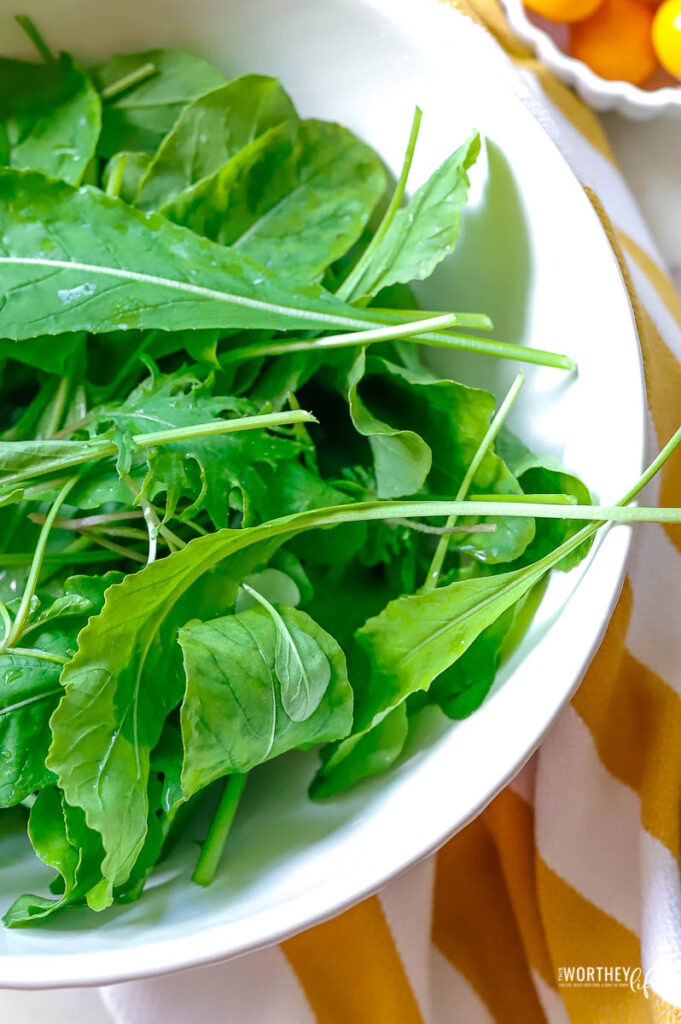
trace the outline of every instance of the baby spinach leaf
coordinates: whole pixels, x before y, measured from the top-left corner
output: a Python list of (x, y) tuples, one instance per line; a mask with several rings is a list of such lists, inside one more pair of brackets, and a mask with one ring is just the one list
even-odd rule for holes
[(372, 728), (364, 733), (348, 737), (337, 744), (322, 748), (322, 764), (310, 787), (310, 796), (314, 799), (326, 799), (352, 786), (361, 780), (384, 772), (392, 766), (402, 752), (408, 734), (408, 725), (406, 703), (402, 703), (391, 711)]
[(406, 283), (427, 278), (444, 258), (453, 251), (460, 233), (461, 214), (466, 202), (470, 183), (467, 172), (476, 160), (480, 149), (480, 137), (476, 132), (442, 164), (397, 213), (353, 290), (355, 295), (374, 295), (382, 289), (396, 283)]
[(349, 731), (352, 718), (352, 691), (348, 682), (344, 655), (338, 644), (305, 613), (295, 609), (281, 608), (279, 613), (288, 632), (298, 640), (304, 635), (316, 644), (327, 665), (327, 684), (317, 706), (306, 718), (291, 718), (283, 706), (282, 658), (279, 651), (281, 631), (268, 611), (261, 607), (205, 623), (191, 622), (179, 631), (179, 641), (183, 651), (187, 678), (187, 688), (181, 711), (185, 757), (182, 779), (183, 789), (187, 797), (219, 776), (235, 772), (245, 773), (255, 766), (290, 749), (340, 737)]
[(241, 150), (263, 133), (283, 122), (298, 117), (292, 102), (277, 80), (268, 76), (249, 74), (240, 77), (200, 97), (185, 107), (148, 167), (137, 194), (136, 203), (141, 209), (152, 210), (168, 204), (180, 193), (217, 171)]
[(111, 88), (148, 65), (152, 66), (153, 72), (142, 80), (106, 99), (103, 105), (102, 130), (98, 145), (98, 154), (106, 159), (123, 150), (139, 150), (153, 154), (166, 134), (174, 125), (184, 106), (203, 94), (224, 84), (225, 78), (216, 68), (201, 58), (176, 50), (155, 49), (141, 52), (119, 55), (91, 69), (91, 75), (100, 92)]
[(353, 424), (358, 432), (369, 439), (373, 458), (377, 497), (382, 498), (396, 498), (418, 492), (424, 484), (432, 465), (432, 453), (425, 441), (413, 430), (399, 430), (373, 416), (361, 399), (358, 389), (365, 372), (366, 362), (365, 350), (361, 349), (358, 354), (347, 378), (349, 408)]
[(315, 279), (357, 240), (385, 187), (385, 176), (379, 159), (369, 147), (340, 125), (314, 121), (290, 121), (270, 130), (241, 151), (214, 174), (179, 195), (161, 210), (167, 217), (219, 243), (233, 246), (250, 258), (286, 276), (305, 281)]
[[(333, 329), (362, 326), (362, 315), (317, 286), (296, 286), (286, 283), (232, 249), (223, 248), (154, 214), (146, 215), (89, 187), (76, 190), (31, 172), (0, 171), (0, 334), (15, 340), (74, 330), (99, 332), (137, 328), (176, 330), (218, 327)], [(57, 238), (53, 225), (60, 224)]]
[(40, 859), (59, 873), (56, 891), (62, 890), (57, 899), (31, 895), (24, 895), (15, 900), (2, 919), (7, 927), (25, 926), (36, 920), (43, 920), (67, 906), (84, 901), (89, 889), (98, 879), (102, 851), (99, 836), (87, 828), (82, 810), (67, 805), (61, 792), (54, 786), (39, 793), (31, 809), (28, 828), (30, 840)]
[(62, 54), (59, 59), (39, 64), (0, 59), (0, 164), (13, 168), (39, 171), (74, 185), (79, 184), (94, 154), (101, 124), (101, 107), (98, 94), (87, 74), (79, 68), (68, 55)]

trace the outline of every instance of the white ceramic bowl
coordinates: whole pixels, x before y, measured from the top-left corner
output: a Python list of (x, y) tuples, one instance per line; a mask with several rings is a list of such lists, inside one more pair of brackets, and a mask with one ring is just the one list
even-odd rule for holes
[[(177, 44), (204, 54), (234, 75), (249, 70), (280, 74), (303, 114), (338, 119), (374, 143), (393, 170), (399, 168), (415, 101), (425, 113), (412, 182), (417, 184), (476, 125), (486, 136), (485, 154), (475, 169), (471, 202), (457, 254), (421, 291), (427, 306), (490, 311), (500, 337), (570, 353), (581, 365), (576, 380), (554, 370), (530, 368), (513, 424), (536, 449), (561, 455), (607, 502), (617, 499), (638, 475), (643, 455), (644, 399), (639, 351), (631, 310), (615, 259), (588, 200), (556, 149), (518, 100), (470, 60), (468, 21), (434, 0), (157, 0), (120, 0), (94, 8), (90, 0), (23, 0), (49, 40), (92, 60), (121, 49)], [(0, 987), (72, 986), (130, 979), (223, 959), (266, 945), (342, 910), (436, 848), (484, 807), (527, 759), (577, 685), (602, 634), (620, 587), (629, 543), (627, 528), (614, 528), (595, 553), (586, 572), (553, 577), (530, 631), (478, 713), (456, 725), (432, 712), (395, 770), (336, 801), (315, 805), (305, 796), (316, 756), (295, 754), (253, 773), (217, 882), (204, 891), (188, 881), (195, 848), (182, 849), (159, 871), (141, 902), (96, 916), (73, 910), (41, 928), (0, 932)], [(0, 902), (5, 906), (19, 892), (44, 890), (48, 876), (20, 835), (1, 839)], [(496, 360), (456, 359), (447, 364), (452, 374), (504, 391), (518, 367)], [(27, 52), (9, 20), (15, 6), (4, 3), (0, 29), (4, 49)], [(579, 578), (579, 593), (564, 607)]]
[[(634, 120), (645, 120), (665, 112), (676, 111), (681, 114), (681, 85), (665, 84), (658, 88), (643, 89), (623, 81), (609, 81), (599, 76), (583, 62), (572, 57), (561, 48), (549, 32), (529, 15), (522, 0), (501, 0), (507, 14), (509, 24), (519, 38), (533, 49), (539, 58), (559, 79), (572, 86), (583, 100), (599, 112), (614, 111)], [(666, 82), (669, 76), (658, 76)]]

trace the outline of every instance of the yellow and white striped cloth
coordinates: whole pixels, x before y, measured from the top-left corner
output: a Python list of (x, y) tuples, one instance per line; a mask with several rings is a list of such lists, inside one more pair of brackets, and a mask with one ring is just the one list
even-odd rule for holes
[[(380, 1024), (624, 1024), (681, 1022), (681, 888), (678, 863), (681, 819), (681, 528), (650, 526), (640, 529), (627, 583), (604, 642), (578, 692), (528, 766), (473, 824), (457, 835), (436, 856), (348, 912), (281, 945), (230, 964), (101, 990), (107, 1009), (119, 1024)], [(595, 116), (545, 70), (511, 35), (495, 0), (455, 0), (463, 30), (474, 35), (490, 73), (504, 75), (544, 125), (568, 159), (598, 211), (622, 265), (637, 315), (650, 405), (650, 445), (667, 440), (681, 419), (681, 301), (662, 268), (658, 253), (616, 167), (605, 136)], [(654, 486), (650, 503), (681, 505), (681, 465), (677, 457)]]

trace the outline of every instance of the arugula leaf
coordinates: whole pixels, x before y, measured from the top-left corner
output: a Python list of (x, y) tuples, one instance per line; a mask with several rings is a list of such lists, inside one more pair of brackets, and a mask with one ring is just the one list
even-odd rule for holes
[[(56, 775), (69, 803), (84, 808), (89, 826), (101, 833), (105, 850), (102, 885), (90, 897), (91, 905), (104, 906), (112, 899), (112, 888), (126, 881), (141, 850), (147, 830), (149, 753), (158, 741), (166, 715), (181, 700), (182, 676), (173, 641), (176, 632), (190, 617), (220, 613), (232, 608), (240, 582), (258, 568), (264, 567), (281, 544), (308, 530), (324, 526), (341, 526), (387, 514), (381, 502), (309, 511), (243, 530), (224, 530), (196, 538), (182, 550), (150, 565), (107, 590), (104, 608), (79, 635), (77, 653), (63, 670), (64, 695), (51, 720), (53, 741), (46, 764)], [(215, 588), (205, 574), (223, 562)], [(95, 732), (90, 726), (94, 719), (100, 724)]]
[[(183, 789), (187, 797), (223, 774), (246, 772), (257, 765), (290, 749), (310, 746), (320, 741), (335, 739), (348, 732), (352, 719), (352, 691), (348, 682), (344, 655), (337, 643), (304, 612), (282, 607), (278, 612), (288, 633), (298, 641), (305, 636), (316, 645), (326, 664), (326, 685), (314, 709), (307, 703), (305, 717), (291, 717), (284, 705), (284, 691), (287, 685), (282, 678), (281, 631), (268, 611), (261, 607), (205, 623), (191, 622), (180, 630), (179, 641), (183, 651), (188, 685), (181, 712), (185, 756), (182, 778)], [(287, 664), (284, 679), (289, 678)]]
[(453, 251), (459, 236), (462, 210), (466, 202), (470, 183), (467, 172), (476, 160), (480, 150), (480, 136), (475, 132), (468, 141), (449, 156), (422, 186), (413, 195), (405, 206), (399, 209), (353, 289), (354, 295), (373, 295), (390, 285), (424, 279), (430, 276), (438, 263)]
[(310, 796), (314, 799), (325, 799), (347, 789), (363, 779), (385, 772), (393, 765), (403, 750), (408, 731), (406, 703), (402, 703), (391, 711), (372, 728), (365, 732), (342, 740), (338, 744), (322, 748), (322, 764), (310, 787)]
[(561, 557), (552, 552), (540, 561), (504, 574), (458, 581), (433, 591), (401, 597), (391, 603), (378, 615), (366, 622), (355, 635), (369, 660), (371, 669), (367, 686), (356, 692), (356, 711), (353, 732), (365, 731), (380, 722), (385, 715), (412, 694), (428, 690), (435, 679), (457, 662), (482, 633), (525, 596), (528, 592)]
[(353, 424), (358, 432), (369, 439), (373, 458), (377, 497), (382, 498), (396, 498), (419, 492), (424, 484), (432, 466), (432, 452), (424, 440), (413, 430), (399, 430), (373, 416), (361, 399), (358, 389), (365, 373), (366, 365), (366, 351), (361, 348), (347, 378), (349, 408)]
[[(65, 582), (63, 594), (42, 610), (38, 601), (21, 639), (19, 651), (6, 650), (0, 654), (0, 744), (3, 754), (0, 764), (0, 806), (11, 806), (54, 781), (54, 775), (44, 766), (51, 739), (49, 719), (63, 692), (59, 679), (63, 665), (75, 652), (77, 635), (89, 616), (99, 611), (103, 604), (103, 595), (107, 587), (120, 580), (120, 574), (112, 572), (102, 577), (72, 577)], [(14, 610), (15, 601), (9, 607)]]
[(56, 336), (45, 336), (28, 339), (19, 344), (15, 341), (0, 340), (0, 358), (6, 357), (43, 371), (50, 373), (63, 375), (66, 371), (69, 360), (86, 339), (85, 332), (61, 333)]
[(175, 196), (216, 172), (241, 150), (263, 133), (283, 122), (297, 117), (293, 103), (276, 79), (264, 75), (248, 74), (240, 77), (198, 98), (184, 108), (173, 128), (165, 138), (147, 169), (135, 200), (140, 209), (152, 210), (168, 204)]
[[(295, 440), (259, 430), (254, 432), (202, 436), (152, 448), (144, 454), (148, 469), (138, 497), (156, 500), (159, 494), (166, 494), (165, 521), (175, 514), (180, 498), (187, 498), (191, 506), (182, 512), (186, 518), (204, 507), (216, 528), (228, 525), (230, 507), (240, 507), (247, 521), (250, 514), (251, 490), (256, 495), (263, 486), (261, 479), (261, 467), (280, 465), (300, 454), (301, 444)], [(122, 445), (134, 435), (161, 429), (208, 423), (229, 413), (244, 416), (258, 411), (249, 401), (228, 396), (213, 396), (214, 379), (200, 382), (192, 373), (185, 371), (171, 375), (148, 378), (121, 405), (104, 407), (94, 414), (95, 425), (115, 423), (118, 443)], [(241, 501), (235, 501), (233, 492), (238, 492)]]
[(88, 76), (68, 55), (62, 54), (59, 59), (40, 64), (0, 59), (0, 164), (11, 168), (41, 171), (49, 176), (76, 185), (82, 181), (84, 173), (94, 154), (101, 124), (101, 106), (98, 94)]
[[(559, 460), (545, 455), (539, 456), (530, 451), (512, 432), (505, 427), (499, 435), (496, 446), (498, 452), (517, 478), (526, 493), (539, 494), (565, 494), (574, 497), (578, 504), (588, 505), (593, 503), (590, 491), (578, 477), (567, 470)], [(539, 520), (535, 521), (536, 537), (525, 552), (525, 558), (531, 561), (540, 558), (577, 532), (583, 523), (573, 520)], [(555, 567), (567, 572), (580, 563), (587, 554), (592, 542), (588, 541), (585, 546), (574, 551)]]
[[(490, 393), (449, 380), (436, 378), (425, 369), (412, 370), (371, 355), (367, 360), (367, 371), (361, 382), (362, 400), (376, 417), (394, 424), (393, 429), (417, 428), (420, 436), (432, 452), (432, 468), (428, 476), (428, 490), (434, 494), (455, 494), (489, 426), (495, 412), (495, 401)], [(521, 556), (534, 536), (535, 529), (532, 519), (487, 518), (483, 521), (497, 525), (494, 533), (461, 535), (452, 537), (452, 543), (485, 562), (494, 563), (512, 561)], [(474, 478), (474, 489), (481, 494), (521, 494), (523, 489), (500, 456), (491, 449), (485, 456)], [(461, 524), (471, 524), (479, 521), (471, 516), (460, 519)], [(379, 465), (374, 454), (377, 477)]]
[[(15, 340), (74, 330), (99, 332), (137, 328), (176, 330), (218, 327), (331, 329), (363, 326), (362, 315), (317, 286), (293, 287), (232, 249), (219, 246), (154, 214), (146, 215), (89, 187), (76, 190), (33, 173), (0, 170), (0, 334)], [(51, 227), (59, 223), (58, 239)]]
[(156, 49), (135, 53), (119, 55), (91, 69), (91, 75), (99, 91), (112, 90), (116, 85), (150, 64), (153, 73), (104, 101), (102, 116), (102, 130), (97, 149), (100, 156), (107, 158), (122, 150), (139, 150), (153, 154), (166, 134), (173, 126), (185, 105), (203, 94), (224, 84), (225, 78), (216, 68), (201, 58), (177, 50)]
[(373, 150), (340, 125), (313, 120), (285, 122), (262, 135), (214, 173), (160, 209), (168, 218), (224, 245), (232, 245), (253, 260), (284, 275), (303, 281), (315, 280), (358, 239), (386, 185), (383, 167)]
[(114, 892), (114, 902), (125, 904), (133, 902), (139, 898), (154, 866), (158, 862), (171, 829), (184, 802), (181, 786), (181, 774), (183, 758), (181, 735), (178, 725), (169, 720), (156, 747), (151, 755), (148, 795), (149, 810), (147, 831), (143, 847), (126, 883)]
[(465, 718), (479, 707), (487, 695), (494, 681), (501, 659), (505, 643), (514, 621), (515, 611), (514, 606), (503, 613), (483, 631), (459, 659), (436, 678), (430, 687), (429, 696), (434, 703), (438, 704), (449, 718), (456, 720)]
[(3, 917), (3, 921), (7, 927), (25, 926), (36, 920), (44, 920), (60, 909), (83, 901), (90, 887), (98, 878), (102, 851), (99, 836), (87, 828), (82, 810), (68, 805), (57, 788), (51, 787), (40, 791), (31, 809), (28, 828), (29, 838), (40, 859), (59, 873), (61, 883), (54, 887), (62, 893), (55, 899), (31, 895), (24, 895), (15, 900)]

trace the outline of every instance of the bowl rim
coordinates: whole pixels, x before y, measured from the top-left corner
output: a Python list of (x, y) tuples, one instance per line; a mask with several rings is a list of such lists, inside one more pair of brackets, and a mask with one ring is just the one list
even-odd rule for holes
[[(473, 804), (465, 816), (459, 817), (430, 837), (417, 854), (402, 855), (400, 866), (391, 864), (349, 895), (337, 894), (328, 899), (328, 887), (323, 892), (324, 900), (319, 900), (315, 893), (297, 898), (297, 912), (287, 925), (271, 930), (266, 939), (249, 939), (236, 948), (227, 939), (228, 926), (223, 923), (195, 931), (195, 943), (185, 936), (160, 939), (140, 945), (121, 945), (113, 950), (73, 954), (12, 954), (0, 957), (0, 986), (27, 990), (105, 985), (167, 975), (178, 971), (217, 964), (276, 944), (347, 910), (434, 853), (458, 831), (473, 820), (511, 780), (531, 757), (580, 683), (603, 638), (621, 591), (632, 542), (633, 530), (610, 532), (604, 540), (617, 542), (611, 547), (608, 578), (603, 587), (607, 597), (594, 620), (590, 641), (579, 658), (579, 668), (565, 688), (563, 700), (550, 714), (530, 747), (524, 747), (491, 789)], [(543, 136), (543, 143), (564, 166), (575, 188), (575, 194), (596, 231), (606, 238), (602, 223), (564, 157), (544, 128), (512, 90), (499, 79), (499, 88), (504, 90), (518, 117), (536, 137)], [(643, 466), (646, 434), (646, 407), (642, 355), (633, 311), (622, 272), (614, 252), (608, 243), (607, 256), (616, 272), (632, 332), (636, 345), (639, 406), (632, 412), (640, 424), (640, 446), (637, 462)], [(410, 9), (412, 18), (416, 15), (413, 0), (361, 0), (384, 13), (388, 4)], [(426, 17), (429, 10), (444, 7), (436, 0), (430, 0), (420, 8), (419, 17)], [(586, 563), (585, 575), (602, 549), (598, 545)], [(317, 912), (309, 912), (310, 901), (319, 904)]]
[(602, 102), (606, 101), (610, 108), (619, 107), (623, 100), (630, 110), (651, 115), (673, 109), (681, 109), (681, 82), (676, 86), (664, 86), (654, 90), (646, 90), (626, 81), (603, 79), (586, 64), (562, 50), (544, 29), (532, 23), (528, 17), (522, 0), (501, 0), (512, 28), (522, 41), (533, 47), (538, 56), (558, 77), (572, 85), (581, 85), (590, 101), (597, 99)]

